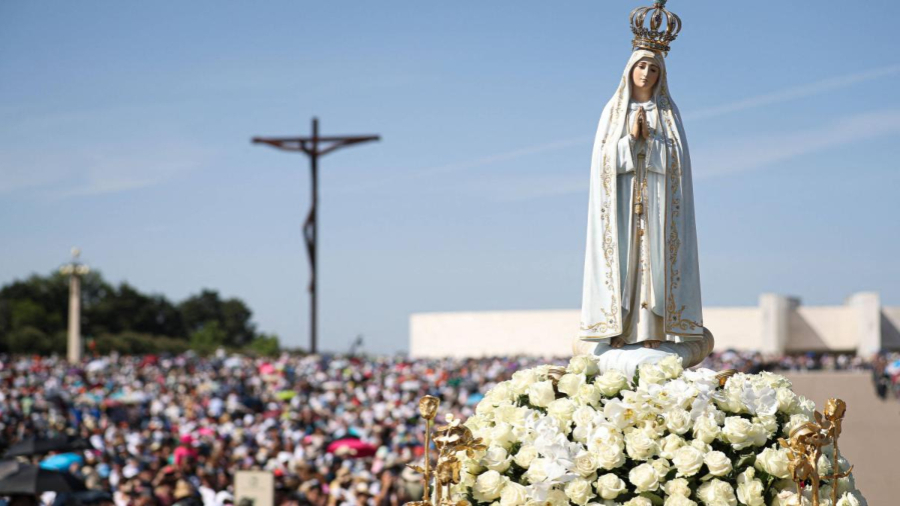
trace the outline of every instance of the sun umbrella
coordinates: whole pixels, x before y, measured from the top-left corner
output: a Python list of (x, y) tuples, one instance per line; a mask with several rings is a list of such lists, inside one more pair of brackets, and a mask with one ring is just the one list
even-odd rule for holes
[(40, 463), (40, 467), (51, 470), (62, 471), (67, 470), (72, 463), (83, 463), (84, 459), (81, 455), (74, 453), (64, 453), (51, 456), (45, 459)]
[(60, 452), (78, 450), (93, 449), (92, 445), (86, 440), (67, 436), (58, 436), (50, 438), (31, 438), (25, 439), (11, 446), (3, 456), (6, 457), (40, 455), (55, 451)]
[(283, 390), (276, 393), (276, 397), (280, 400), (284, 401), (289, 400), (295, 397), (297, 393), (297, 392), (290, 390)]
[(58, 494), (55, 499), (53, 506), (73, 506), (94, 504), (109, 503), (113, 502), (112, 496), (106, 491), (89, 490), (87, 491), (77, 492), (69, 494)]
[(0, 495), (14, 495), (18, 494), (35, 495), (50, 491), (60, 493), (73, 492), (86, 490), (84, 483), (71, 474), (43, 469), (37, 466), (23, 465), (21, 469), (0, 479)]
[(21, 470), (27, 465), (20, 461), (15, 459), (5, 459), (0, 462), (0, 479), (2, 479)]
[(327, 448), (327, 452), (351, 458), (360, 458), (369, 457), (375, 455), (377, 448), (370, 444), (364, 442), (358, 439), (347, 438), (332, 442)]

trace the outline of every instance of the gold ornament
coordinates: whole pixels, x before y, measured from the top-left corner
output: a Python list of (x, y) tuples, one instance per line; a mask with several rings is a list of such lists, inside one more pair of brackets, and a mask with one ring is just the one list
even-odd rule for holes
[(423, 419), (431, 421), (436, 417), (440, 402), (438, 398), (428, 395), (426, 395), (419, 400), (419, 412)]
[[(426, 421), (426, 442), (424, 466), (408, 465), (413, 470), (423, 474), (424, 486), (424, 501), (408, 502), (405, 506), (470, 506), (466, 500), (454, 501), (450, 493), (451, 486), (460, 483), (462, 465), (456, 453), (464, 451), (469, 458), (474, 458), (476, 452), (486, 451), (486, 447), (480, 438), (474, 438), (472, 431), (449, 413), (446, 418), (447, 424), (436, 428), (437, 436), (432, 438), (432, 424), (439, 406), (439, 400), (431, 396), (424, 396), (419, 403), (420, 414)], [(432, 478), (429, 450), (433, 439), (438, 455), (434, 471), (435, 492), (433, 502), (428, 489)]]
[[(795, 428), (791, 431), (789, 440), (779, 439), (780, 444), (789, 450), (789, 469), (792, 479), (797, 485), (797, 496), (801, 494), (802, 484), (810, 481), (812, 488), (811, 493), (813, 506), (819, 506), (819, 491), (821, 479), (829, 480), (832, 485), (832, 492), (831, 503), (836, 505), (837, 497), (837, 480), (850, 475), (853, 466), (844, 473), (839, 473), (838, 460), (839, 455), (838, 441), (841, 431), (841, 424), (846, 411), (846, 403), (839, 399), (829, 399), (826, 404), (824, 416), (819, 410), (814, 413), (816, 422), (807, 422)], [(820, 476), (818, 470), (818, 461), (824, 446), (834, 445), (832, 474)]]
[[(631, 29), (634, 34), (633, 45), (633, 50), (645, 49), (661, 53), (666, 56), (670, 49), (670, 45), (677, 37), (682, 27), (681, 19), (673, 13), (665, 9), (666, 0), (657, 0), (652, 7), (643, 7), (635, 9), (630, 16)], [(644, 24), (648, 17), (650, 21), (649, 28)], [(663, 30), (663, 20), (666, 24)]]

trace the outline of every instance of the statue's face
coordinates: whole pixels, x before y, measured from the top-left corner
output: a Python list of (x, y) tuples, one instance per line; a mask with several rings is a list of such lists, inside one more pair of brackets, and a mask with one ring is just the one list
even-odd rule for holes
[(651, 58), (642, 58), (634, 66), (632, 72), (632, 82), (634, 89), (642, 91), (651, 91), (659, 79), (660, 73), (659, 65)]

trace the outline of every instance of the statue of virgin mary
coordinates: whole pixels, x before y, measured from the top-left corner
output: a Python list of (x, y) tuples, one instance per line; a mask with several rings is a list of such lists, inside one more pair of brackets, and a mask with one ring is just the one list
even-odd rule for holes
[[(712, 337), (703, 327), (697, 241), (695, 225), (690, 158), (681, 117), (668, 88), (665, 56), (680, 27), (680, 20), (658, 2), (654, 7), (635, 10), (632, 14), (632, 28), (635, 33), (634, 48), (615, 93), (602, 112), (594, 144), (591, 168), (589, 209), (580, 340), (603, 343), (595, 352), (619, 348), (662, 348), (670, 352), (675, 348), (666, 344), (698, 343), (689, 347), (703, 358), (711, 351)], [(667, 17), (667, 29), (660, 32), (661, 16)], [(643, 27), (647, 14), (652, 22), (649, 30)]]

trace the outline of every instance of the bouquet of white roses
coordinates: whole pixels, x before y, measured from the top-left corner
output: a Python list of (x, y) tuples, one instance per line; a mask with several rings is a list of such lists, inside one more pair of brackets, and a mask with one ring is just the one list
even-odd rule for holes
[[(809, 486), (798, 496), (795, 482), (790, 480), (789, 451), (778, 443), (780, 437), (786, 438), (793, 428), (813, 420), (814, 403), (794, 393), (787, 378), (771, 373), (733, 375), (722, 385), (713, 370), (682, 370), (681, 359), (673, 355), (654, 365), (643, 365), (632, 380), (615, 370), (600, 374), (594, 356), (575, 356), (565, 369), (545, 366), (515, 372), (511, 380), (497, 384), (485, 397), (465, 424), (488, 448), (471, 456), (460, 453), (463, 469), (454, 493), (474, 505), (508, 506), (529, 505), (565, 506), (616, 505), (628, 506), (811, 505)], [(866, 505), (851, 476), (821, 483), (819, 504), (835, 506)], [(819, 460), (819, 475), (826, 476), (832, 472), (832, 455), (826, 451)], [(841, 457), (837, 462), (843, 472), (849, 469), (849, 463)], [(831, 505), (832, 487), (837, 487), (837, 505)]]

